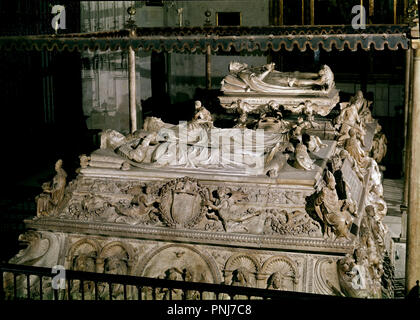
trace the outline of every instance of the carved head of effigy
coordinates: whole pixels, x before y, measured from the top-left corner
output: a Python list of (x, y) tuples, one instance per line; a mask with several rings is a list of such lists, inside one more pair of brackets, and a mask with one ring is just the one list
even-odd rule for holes
[(320, 77), (328, 88), (332, 88), (334, 85), (334, 75), (332, 71), (329, 66), (325, 65), (322, 65), (321, 70), (320, 68), (319, 75)]
[(249, 67), (248, 66), (246, 63), (236, 62), (238, 61), (231, 61), (229, 65), (229, 72), (235, 74)]

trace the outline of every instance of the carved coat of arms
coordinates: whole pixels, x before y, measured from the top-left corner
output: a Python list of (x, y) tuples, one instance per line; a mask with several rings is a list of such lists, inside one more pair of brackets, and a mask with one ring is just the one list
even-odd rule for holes
[(178, 178), (169, 182), (163, 186), (160, 192), (161, 199), (160, 206), (161, 216), (165, 224), (170, 227), (179, 228), (190, 228), (200, 222), (206, 211), (206, 207), (202, 204), (205, 200), (205, 194), (203, 188), (198, 184), (197, 180), (187, 177), (182, 178)]

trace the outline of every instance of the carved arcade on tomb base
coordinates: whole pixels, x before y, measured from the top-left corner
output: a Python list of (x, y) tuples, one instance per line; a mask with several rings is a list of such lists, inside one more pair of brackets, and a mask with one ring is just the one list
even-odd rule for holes
[[(101, 147), (88, 156), (82, 154), (77, 178), (67, 183), (61, 160), (57, 162), (54, 181), (43, 186), (44, 191), (37, 199), (38, 209), (36, 218), (25, 222), (30, 230), (19, 238), (29, 246), (12, 258), (11, 263), (49, 267), (60, 264), (69, 269), (102, 273), (134, 275), (165, 279), (223, 284), (279, 290), (373, 298), (393, 296), (392, 246), (392, 241), (382, 220), (386, 213), (379, 163), (386, 153), (386, 138), (370, 113), (371, 103), (359, 91), (350, 101), (339, 103), (332, 70), (324, 65), (318, 73), (282, 73), (274, 70), (274, 63), (253, 69), (242, 63), (231, 63), (229, 72), (222, 82), (221, 106), (238, 117), (232, 128), (217, 128), (204, 102), (197, 101), (193, 119), (174, 125), (153, 117), (147, 118), (142, 129), (126, 136), (110, 129), (101, 134)], [(198, 299), (197, 293), (163, 289), (155, 294), (157, 299)], [(115, 299), (122, 298), (122, 288), (115, 285), (112, 292)], [(77, 298), (82, 289), (76, 286), (69, 292), (63, 293)], [(92, 284), (85, 282), (84, 294), (93, 294)], [(145, 299), (152, 294), (145, 289), (141, 293)], [(108, 289), (103, 287), (100, 296), (105, 297)], [(25, 280), (19, 278), (21, 288), (25, 287)], [(334, 110), (336, 118), (327, 117)], [(204, 298), (213, 298), (209, 292)], [(129, 295), (139, 294), (133, 290)]]

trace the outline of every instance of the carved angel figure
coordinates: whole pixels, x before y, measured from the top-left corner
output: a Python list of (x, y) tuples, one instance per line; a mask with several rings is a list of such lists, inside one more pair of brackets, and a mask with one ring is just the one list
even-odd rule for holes
[(131, 224), (136, 224), (142, 221), (150, 218), (150, 214), (156, 213), (159, 211), (154, 205), (160, 202), (159, 198), (154, 194), (151, 186), (147, 185), (144, 189), (137, 190), (137, 192), (132, 192), (133, 196), (131, 202), (127, 204), (121, 203), (109, 203), (109, 205), (113, 207), (118, 215), (121, 215), (114, 221), (119, 222), (123, 222)]
[(233, 209), (234, 204), (235, 204), (246, 197), (245, 193), (239, 192), (232, 192), (227, 188), (222, 187), (217, 190), (217, 195), (216, 199), (210, 194), (206, 197), (208, 198), (205, 204), (208, 208), (210, 212), (207, 213), (207, 218), (214, 220), (217, 220), (221, 222), (225, 231), (229, 230), (228, 222), (234, 222), (239, 223), (245, 221), (261, 214), (261, 211), (256, 211), (238, 218), (234, 217), (235, 212), (231, 212)]

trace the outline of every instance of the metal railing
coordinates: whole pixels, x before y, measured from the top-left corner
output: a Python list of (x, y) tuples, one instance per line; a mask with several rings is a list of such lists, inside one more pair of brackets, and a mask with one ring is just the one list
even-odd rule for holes
[(219, 300), (242, 299), (277, 299), (288, 298), (309, 300), (316, 299), (343, 299), (342, 297), (285, 291), (273, 290), (218, 284), (191, 282), (124, 275), (96, 273), (66, 270), (65, 275), (65, 289), (52, 289), (52, 279), (58, 274), (53, 274), (50, 268), (1, 263), (0, 268), (0, 300), (118, 300)]

